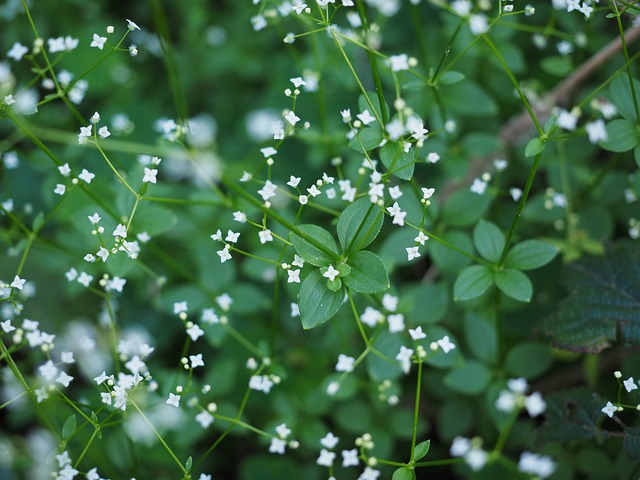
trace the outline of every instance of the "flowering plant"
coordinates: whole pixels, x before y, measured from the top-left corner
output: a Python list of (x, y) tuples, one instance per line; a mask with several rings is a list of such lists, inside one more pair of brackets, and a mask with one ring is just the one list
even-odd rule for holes
[[(572, 478), (616, 471), (631, 475), (640, 456), (635, 375), (637, 356), (628, 346), (640, 344), (638, 279), (640, 116), (633, 44), (640, 35), (634, 3), (560, 0), (525, 6), (513, 1), (255, 0), (210, 8), (205, 2), (132, 5), (124, 18), (105, 28), (105, 18), (119, 18), (121, 6), (82, 6), (82, 24), (55, 14), (72, 6), (6, 2), (2, 9), (4, 61), (0, 62), (1, 189), (0, 194), (0, 478), (183, 478), (417, 479), (425, 475), (452, 478)], [(617, 390), (597, 381), (608, 370), (616, 372)]]

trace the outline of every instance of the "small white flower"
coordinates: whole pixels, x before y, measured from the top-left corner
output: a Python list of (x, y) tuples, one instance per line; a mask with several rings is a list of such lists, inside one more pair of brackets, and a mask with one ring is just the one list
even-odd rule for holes
[(106, 37), (102, 37), (97, 34), (93, 34), (93, 39), (90, 45), (92, 47), (96, 47), (101, 50), (104, 48), (104, 45), (107, 40), (107, 38)]
[(180, 399), (180, 395), (177, 395), (173, 393), (169, 393), (169, 398), (167, 399), (166, 404), (173, 406), (177, 408), (179, 407)]

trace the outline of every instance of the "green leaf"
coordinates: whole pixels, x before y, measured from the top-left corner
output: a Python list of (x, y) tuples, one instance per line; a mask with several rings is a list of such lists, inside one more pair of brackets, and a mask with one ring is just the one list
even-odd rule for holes
[(640, 462), (640, 427), (624, 427), (624, 439), (623, 446), (625, 451), (631, 460), (635, 462)]
[(67, 418), (63, 425), (61, 435), (63, 440), (68, 440), (75, 433), (76, 427), (76, 419), (75, 414), (73, 414)]
[(412, 480), (412, 474), (411, 470), (407, 467), (401, 467), (397, 469), (396, 469), (393, 474), (392, 476), (392, 480)]
[(608, 140), (599, 143), (603, 149), (613, 152), (625, 152), (631, 150), (637, 145), (639, 140), (638, 135), (638, 131), (636, 125), (633, 121), (624, 119), (616, 119), (606, 124), (606, 129)]
[[(366, 99), (364, 94), (361, 94), (358, 99), (358, 105), (361, 112), (367, 108), (374, 117), (377, 114), (374, 111), (377, 112), (378, 118), (382, 118), (378, 94), (374, 91), (370, 91), (366, 93)], [(385, 108), (388, 113), (389, 111), (388, 106), (385, 101)], [(373, 112), (369, 102), (370, 101), (374, 108)], [(367, 98), (370, 100), (367, 102)]]
[(494, 224), (484, 220), (480, 220), (474, 229), (473, 236), (474, 244), (480, 255), (491, 262), (497, 262), (500, 258), (503, 249), (505, 245), (505, 239), (500, 229)]
[(525, 157), (531, 157), (539, 154), (545, 149), (546, 143), (539, 138), (534, 138), (528, 142), (525, 148)]
[(190, 472), (193, 464), (193, 460), (191, 456), (189, 456), (186, 461), (184, 466), (186, 471), (189, 472)]
[(32, 225), (32, 229), (34, 232), (38, 232), (42, 227), (44, 224), (44, 213), (40, 211), (34, 219)]
[(453, 85), (462, 81), (466, 76), (460, 72), (448, 70), (440, 75), (437, 80), (439, 84), (446, 85)]
[(541, 69), (547, 74), (562, 78), (572, 71), (574, 67), (571, 62), (567, 57), (553, 56), (546, 56), (540, 63)]
[(523, 377), (529, 379), (535, 378), (544, 373), (552, 363), (553, 359), (551, 349), (549, 345), (541, 343), (529, 342), (523, 342), (512, 348), (508, 353), (505, 360), (505, 368), (510, 375), (515, 378)]
[(348, 144), (349, 148), (361, 153), (373, 150), (379, 146), (383, 139), (383, 134), (380, 128), (377, 124), (371, 124), (371, 125), (361, 129), (355, 136), (350, 139)]
[(311, 329), (327, 321), (334, 316), (342, 304), (345, 293), (344, 286), (335, 292), (328, 289), (326, 283), (326, 278), (322, 276), (319, 270), (313, 270), (302, 283), (299, 295), (299, 306), (302, 325), (304, 329)]
[(338, 239), (341, 246), (346, 255), (363, 249), (371, 243), (378, 235), (383, 224), (384, 218), (384, 213), (378, 206), (370, 202), (368, 198), (363, 198), (356, 201), (343, 210), (338, 221), (337, 228)]
[(484, 390), (489, 383), (492, 377), (492, 371), (479, 362), (471, 360), (466, 362), (463, 366), (452, 370), (444, 376), (443, 383), (452, 390), (460, 393), (472, 395), (480, 393)]
[(426, 440), (416, 445), (414, 451), (414, 455), (412, 461), (418, 461), (426, 456), (430, 448), (430, 440)]
[(590, 440), (598, 433), (603, 434), (599, 430), (597, 424), (604, 418), (601, 410), (607, 401), (592, 391), (583, 388), (550, 393), (544, 396), (548, 406), (545, 411), (545, 422), (539, 427), (536, 438), (537, 442), (543, 443), (557, 441)]
[[(628, 75), (622, 74), (615, 77), (611, 83), (610, 88), (610, 96), (611, 100), (623, 118), (633, 123), (636, 123), (636, 111), (631, 90)], [(635, 78), (633, 81), (635, 89), (636, 95), (640, 95), (640, 83)]]
[[(440, 90), (443, 103), (451, 112), (470, 117), (484, 117), (496, 115), (498, 109), (496, 102), (481, 87), (469, 80), (451, 85), (442, 85)], [(473, 98), (473, 102), (468, 100)]]
[(147, 202), (142, 202), (137, 212), (134, 223), (136, 232), (141, 232), (146, 231), (149, 235), (154, 236), (160, 235), (173, 227), (177, 223), (178, 219), (171, 210), (165, 207)]
[(383, 291), (389, 288), (389, 280), (387, 272), (383, 262), (376, 254), (366, 250), (362, 250), (351, 256), (348, 260), (348, 264), (351, 268), (349, 275), (342, 278), (345, 285), (355, 291), (362, 293), (373, 293)]
[(454, 300), (459, 301), (469, 300), (477, 297), (481, 295), (490, 287), (493, 282), (493, 278), (491, 270), (487, 267), (483, 265), (473, 265), (464, 269), (454, 283)]
[(556, 127), (558, 119), (558, 115), (551, 115), (547, 120), (544, 125), (543, 129), (545, 133), (549, 133), (552, 129)]
[(415, 162), (414, 157), (415, 153), (415, 149), (408, 150), (410, 152), (405, 152), (401, 142), (387, 142), (380, 150), (380, 159), (392, 175), (405, 180), (410, 180), (413, 175)]
[(463, 331), (469, 348), (476, 358), (490, 365), (495, 365), (498, 358), (497, 334), (495, 325), (495, 321), (485, 317), (482, 312), (468, 311), (463, 318)]
[(530, 270), (538, 268), (552, 261), (559, 251), (558, 247), (549, 243), (537, 240), (527, 240), (517, 244), (507, 253), (504, 264), (508, 267), (514, 268), (520, 270)]
[(462, 189), (453, 193), (444, 204), (442, 210), (442, 215), (445, 223), (450, 226), (467, 226), (475, 224), (477, 221), (484, 217), (491, 203), (491, 197), (488, 195), (481, 195), (471, 192), (467, 189)]
[(510, 297), (523, 302), (529, 302), (533, 293), (533, 288), (531, 282), (526, 274), (518, 270), (510, 268), (494, 272), (494, 280), (497, 287), (504, 293)]
[[(432, 259), (441, 271), (456, 275), (463, 269), (471, 263), (471, 259), (467, 256), (443, 244), (434, 242), (430, 242), (429, 247)], [(473, 253), (473, 245), (470, 236), (464, 232), (455, 230), (451, 230), (442, 235), (442, 239), (464, 252)]]
[[(315, 266), (328, 266), (334, 262), (339, 253), (337, 245), (331, 233), (321, 227), (311, 224), (298, 225), (298, 231), (304, 235), (304, 237), (292, 232), (290, 235), (290, 240), (299, 255), (307, 262)], [(312, 238), (317, 243), (324, 245), (326, 249), (334, 253), (334, 256), (319, 248), (307, 239)]]
[(560, 348), (580, 352), (598, 353), (616, 342), (627, 345), (640, 345), (640, 246), (631, 242), (622, 242), (607, 247), (602, 257), (585, 257), (579, 261), (566, 265), (561, 273), (561, 280), (570, 290), (568, 297), (561, 302), (557, 310), (544, 321), (543, 325), (547, 335), (551, 337), (553, 344)]

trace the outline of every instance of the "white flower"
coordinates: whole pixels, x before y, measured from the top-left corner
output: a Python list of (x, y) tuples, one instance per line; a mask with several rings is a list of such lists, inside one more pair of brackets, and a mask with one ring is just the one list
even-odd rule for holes
[(418, 340), (423, 339), (427, 337), (426, 333), (424, 333), (421, 326), (419, 326), (415, 328), (417, 329), (409, 329), (408, 331), (412, 339), (417, 341)]
[(421, 255), (418, 250), (419, 249), (418, 245), (413, 247), (406, 247), (405, 249), (407, 253), (408, 261), (412, 261), (412, 260), (421, 256)]
[[(335, 367), (336, 371), (343, 372), (349, 372), (353, 371), (354, 366), (355, 358), (343, 354), (339, 354), (338, 361)], [(332, 446), (326, 448), (333, 448)]]
[(617, 409), (609, 400), (606, 405), (600, 410), (611, 418), (613, 415), (617, 410)]
[(358, 114), (357, 117), (364, 125), (367, 125), (375, 121), (375, 117), (371, 115), (371, 114), (368, 109), (365, 109), (362, 113)]
[(339, 270), (335, 269), (331, 264), (323, 274), (323, 277), (325, 277), (329, 279), (329, 281), (333, 281), (339, 274)]
[(605, 143), (608, 139), (608, 135), (605, 126), (604, 122), (601, 118), (593, 122), (584, 125), (588, 135), (589, 143), (596, 144), (601, 141)]
[(84, 181), (88, 184), (90, 184), (93, 179), (95, 178), (95, 174), (92, 173), (85, 169), (84, 168), (79, 176), (77, 177)]
[(107, 39), (106, 37), (102, 37), (97, 34), (93, 34), (93, 39), (90, 45), (92, 47), (96, 47), (101, 50), (104, 48), (104, 45)]
[(157, 183), (157, 176), (158, 170), (156, 169), (152, 169), (145, 167), (144, 170), (143, 183)]
[(297, 117), (293, 111), (289, 111), (285, 116), (285, 118), (293, 127), (300, 119), (298, 116)]
[(166, 404), (173, 406), (177, 408), (179, 407), (180, 399), (180, 395), (172, 394), (174, 393), (169, 393), (169, 397), (166, 401)]

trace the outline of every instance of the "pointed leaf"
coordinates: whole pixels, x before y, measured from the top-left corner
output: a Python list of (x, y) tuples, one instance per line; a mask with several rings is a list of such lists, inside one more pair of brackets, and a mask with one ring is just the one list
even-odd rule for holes
[(410, 180), (413, 175), (415, 162), (414, 158), (415, 150), (413, 149), (408, 152), (405, 152), (403, 146), (400, 142), (387, 142), (380, 150), (380, 159), (392, 175), (405, 180)]
[(430, 440), (426, 440), (416, 445), (414, 451), (414, 455), (413, 462), (418, 461), (425, 457), (427, 454), (430, 448)]
[(401, 467), (397, 469), (396, 469), (393, 474), (392, 476), (392, 480), (412, 480), (412, 474), (411, 470), (407, 467)]
[(454, 300), (459, 301), (469, 300), (477, 297), (481, 295), (490, 287), (493, 282), (493, 278), (491, 270), (487, 267), (483, 265), (473, 265), (464, 269), (455, 281), (454, 288)]
[[(321, 227), (311, 224), (306, 224), (298, 226), (298, 231), (304, 235), (304, 237), (292, 232), (290, 235), (290, 240), (299, 255), (307, 262), (315, 266), (328, 266), (334, 262), (339, 253), (337, 245), (331, 233)], [(324, 245), (333, 255), (318, 247), (318, 243)], [(310, 237), (314, 242), (309, 241)]]
[(75, 432), (76, 428), (76, 418), (74, 413), (64, 422), (62, 429), (61, 435), (64, 440), (68, 440)]
[(494, 224), (484, 220), (480, 220), (474, 229), (473, 236), (474, 244), (480, 255), (491, 262), (496, 262), (500, 259), (505, 243), (505, 239), (500, 229)]
[(439, 84), (446, 85), (453, 85), (465, 79), (465, 75), (460, 72), (448, 70), (441, 74), (437, 79)]
[(621, 242), (620, 244), (609, 246), (602, 257), (585, 257), (580, 261), (567, 265), (561, 275), (562, 282), (569, 287), (570, 293), (554, 313), (545, 320), (544, 325), (547, 334), (556, 346), (573, 351), (597, 353), (617, 342), (627, 345), (640, 345), (640, 246), (630, 242)]
[(348, 144), (349, 148), (361, 153), (373, 150), (379, 146), (383, 139), (383, 135), (381, 130), (377, 123), (361, 129), (358, 133), (351, 138)]
[(494, 280), (497, 287), (504, 293), (510, 297), (523, 302), (529, 302), (533, 292), (532, 284), (527, 275), (520, 271), (515, 269), (508, 268), (494, 273)]
[(190, 472), (193, 464), (193, 460), (191, 456), (189, 456), (186, 461), (184, 466), (186, 471), (186, 472)]
[(539, 138), (534, 138), (528, 142), (525, 148), (525, 157), (531, 157), (539, 154), (545, 149), (546, 143)]
[(338, 238), (343, 250), (347, 255), (363, 249), (371, 243), (377, 236), (383, 224), (384, 215), (380, 207), (370, 202), (368, 198), (362, 198), (347, 207), (340, 216), (337, 227)]
[(302, 283), (299, 295), (299, 306), (302, 325), (304, 329), (308, 329), (313, 328), (327, 321), (334, 316), (340, 307), (343, 301), (345, 293), (344, 286), (337, 291), (332, 291), (327, 288), (327, 279), (320, 274), (319, 270), (313, 270)]
[(505, 266), (521, 270), (530, 270), (538, 268), (552, 261), (558, 253), (558, 247), (549, 243), (537, 240), (527, 240), (515, 245), (508, 253), (505, 258)]
[(361, 250), (348, 259), (348, 264), (351, 268), (350, 274), (342, 278), (345, 285), (355, 291), (362, 293), (373, 293), (383, 291), (389, 288), (389, 280), (387, 272), (383, 262), (376, 254), (366, 250)]

